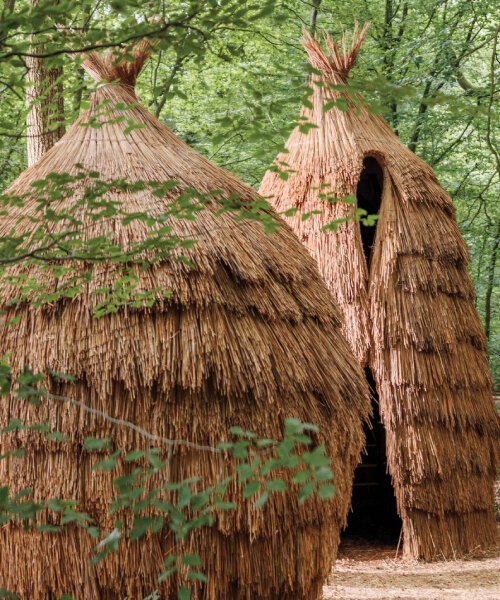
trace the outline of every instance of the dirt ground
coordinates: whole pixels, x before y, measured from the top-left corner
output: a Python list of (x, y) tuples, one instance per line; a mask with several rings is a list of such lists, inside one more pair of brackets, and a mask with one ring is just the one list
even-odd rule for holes
[(395, 558), (397, 545), (377, 544), (357, 538), (346, 538), (341, 545), (337, 562), (323, 590), (325, 600), (495, 600), (500, 600), (500, 550), (478, 559), (468, 560), (445, 561), (437, 563), (425, 563)]

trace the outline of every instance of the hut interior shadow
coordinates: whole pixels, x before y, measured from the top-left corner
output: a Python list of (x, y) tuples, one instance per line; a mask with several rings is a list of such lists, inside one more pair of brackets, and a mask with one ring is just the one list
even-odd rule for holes
[[(385, 443), (385, 431), (380, 419), (378, 398), (372, 371), (367, 367), (364, 372), (372, 391), (372, 404), (373, 414), (370, 426), (365, 428), (366, 448), (361, 463), (355, 471), (352, 501), (352, 509), (344, 536), (354, 536), (376, 543), (397, 543), (401, 528), (401, 520), (398, 515), (395, 496), (390, 477), (387, 472), (387, 465)], [(357, 189), (357, 206), (366, 210), (367, 214), (379, 214), (383, 185), (383, 169), (374, 157), (365, 157)], [(376, 231), (376, 225), (368, 226), (361, 224), (361, 237), (368, 267), (369, 267)]]
[(377, 544), (397, 545), (402, 523), (397, 511), (396, 499), (390, 476), (387, 472), (385, 437), (385, 431), (380, 419), (378, 398), (371, 370), (366, 367), (365, 372), (369, 384), (372, 389), (372, 406), (373, 412), (370, 425), (365, 427), (366, 442), (365, 451), (362, 457), (362, 461), (355, 470), (354, 477), (351, 511), (348, 520), (348, 525), (343, 535), (356, 537)]

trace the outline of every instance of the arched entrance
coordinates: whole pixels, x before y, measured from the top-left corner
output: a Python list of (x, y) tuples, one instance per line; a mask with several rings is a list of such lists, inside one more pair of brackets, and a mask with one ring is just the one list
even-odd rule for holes
[[(347, 533), (367, 539), (390, 543), (397, 541), (401, 528), (401, 521), (397, 513), (396, 500), (387, 467), (385, 439), (385, 431), (380, 419), (378, 398), (374, 378), (370, 368), (366, 366), (365, 373), (373, 395), (372, 405), (373, 415), (370, 428), (365, 428), (366, 440), (366, 448), (360, 464), (355, 472), (352, 501), (352, 511), (349, 517)], [(379, 214), (381, 205), (384, 181), (384, 170), (376, 158), (369, 156), (364, 159), (363, 168), (358, 183), (356, 192), (357, 206), (365, 210), (370, 215)], [(376, 225), (368, 226), (360, 223), (361, 235), (365, 257), (369, 270), (376, 234)]]

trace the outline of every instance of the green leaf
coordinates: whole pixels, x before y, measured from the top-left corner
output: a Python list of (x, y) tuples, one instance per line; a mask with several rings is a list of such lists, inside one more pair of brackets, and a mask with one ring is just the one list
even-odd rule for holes
[[(25, 497), (31, 494), (32, 490), (32, 488), (25, 488), (17, 493), (14, 497), (14, 499), (16, 502)], [(2, 502), (2, 498), (1, 489), (0, 490), (0, 503)], [(8, 492), (8, 488), (6, 488), (7, 490)]]
[(7, 598), (11, 600), (19, 600), (19, 597), (15, 594), (11, 592), (10, 592), (4, 588), (0, 588), (0, 598)]
[[(316, 425), (309, 423), (302, 423), (302, 426), (303, 430), (307, 430), (312, 431), (318, 433), (320, 432), (320, 428)], [(326, 184), (329, 185), (331, 184)]]
[(234, 444), (231, 442), (220, 442), (217, 446), (218, 449), (223, 450), (230, 450), (233, 448)]
[(275, 492), (278, 491), (285, 491), (287, 488), (286, 482), (282, 479), (273, 479), (266, 482), (265, 486), (267, 490)]
[(88, 450), (95, 450), (102, 449), (108, 447), (109, 443), (111, 442), (111, 438), (85, 438), (84, 443), (84, 448)]
[(255, 16), (255, 18), (261, 18), (265, 16), (269, 15), (273, 13), (275, 9), (275, 7), (274, 3), (269, 3), (269, 4), (260, 10)]
[(124, 135), (129, 135), (133, 130), (138, 129), (146, 128), (147, 126), (146, 124), (142, 123), (135, 123), (131, 125), (130, 125), (126, 128), (123, 130)]
[(302, 423), (300, 420), (295, 418), (286, 418), (285, 421), (285, 436), (291, 436), (295, 434), (303, 432)]
[(137, 460), (141, 458), (145, 455), (145, 451), (138, 450), (134, 451), (128, 452), (125, 458), (125, 462), (131, 462)]
[(346, 99), (341, 97), (339, 97), (336, 101), (336, 107), (340, 110), (344, 112), (347, 111), (348, 107), (348, 103)]
[(276, 441), (271, 439), (266, 439), (265, 437), (264, 439), (260, 439), (256, 441), (256, 442), (257, 447), (265, 447), (271, 445), (276, 444)]
[(311, 470), (309, 469), (305, 469), (295, 473), (295, 474), (292, 479), (293, 483), (297, 484), (304, 483), (309, 479), (311, 474)]
[(318, 469), (314, 471), (316, 481), (325, 481), (332, 480), (333, 478), (333, 473), (331, 468), (324, 466), (326, 467), (321, 467)]
[(165, 484), (163, 489), (166, 491), (178, 491), (181, 487), (182, 486), (182, 482), (171, 482)]
[(329, 99), (323, 104), (322, 111), (325, 113), (335, 106), (335, 102), (333, 100)]
[(176, 562), (177, 560), (177, 554), (171, 554), (163, 561), (162, 566), (163, 567), (170, 565)]
[(27, 428), (26, 427), (22, 421), (18, 419), (10, 419), (7, 426), (0, 430), (2, 434), (17, 430), (24, 430)]
[(89, 526), (91, 527), (87, 527), (86, 530), (88, 534), (91, 538), (96, 539), (98, 538), (100, 533), (99, 528), (94, 526)]
[(164, 525), (164, 520), (162, 516), (158, 516), (160, 517), (155, 518), (151, 527), (151, 532), (154, 533), (152, 534), (157, 533), (163, 529)]
[(190, 501), (192, 494), (191, 487), (188, 485), (183, 485), (180, 490), (179, 493), (179, 499), (177, 505), (180, 509), (186, 506), (190, 503)]
[(8, 486), (4, 486), (0, 487), (0, 505), (5, 504), (5, 503), (9, 497), (9, 490)]
[(70, 440), (70, 437), (67, 436), (57, 431), (46, 434), (46, 439), (49, 440), (53, 440), (62, 442), (66, 442)]
[(255, 502), (255, 508), (258, 509), (262, 508), (265, 505), (269, 498), (269, 493), (268, 491), (264, 491)]
[(215, 500), (215, 504), (218, 509), (223, 510), (234, 510), (237, 506), (237, 504), (232, 502), (226, 502), (216, 498)]
[(64, 502), (56, 498), (51, 498), (47, 503), (47, 507), (52, 511), (57, 512), (63, 510), (64, 506)]
[(50, 524), (43, 524), (45, 525), (41, 525), (37, 526), (37, 530), (41, 532), (50, 533), (59, 533), (62, 529), (58, 526), (57, 526)]
[(245, 482), (252, 477), (254, 473), (254, 469), (251, 465), (247, 463), (243, 463), (235, 466), (235, 470), (238, 474), (238, 479), (241, 484)]
[(159, 583), (160, 583), (174, 573), (178, 571), (178, 567), (179, 566), (175, 565), (160, 573), (157, 579)]
[(310, 437), (304, 434), (300, 434), (295, 436), (295, 441), (300, 444), (308, 445), (312, 444), (312, 441)]
[(209, 494), (205, 492), (200, 492), (200, 493), (193, 495), (190, 500), (191, 510), (195, 511), (200, 509), (207, 505), (209, 501)]
[(132, 529), (130, 535), (130, 541), (134, 541), (142, 537), (153, 523), (153, 517), (146, 517), (138, 516), (140, 517), (135, 517)]
[(245, 432), (244, 431), (241, 427), (235, 426), (234, 426), (229, 429), (230, 433), (234, 435), (244, 435)]
[(192, 593), (190, 589), (184, 586), (183, 586), (177, 591), (178, 600), (190, 600), (191, 598)]
[(246, 484), (246, 485), (243, 490), (243, 495), (245, 499), (246, 499), (257, 493), (259, 491), (261, 484), (259, 480), (253, 480)]
[(249, 442), (246, 440), (239, 440), (234, 444), (233, 449), (233, 456), (238, 459), (243, 459), (247, 458)]
[(281, 466), (281, 461), (275, 458), (271, 458), (261, 467), (260, 471), (260, 475), (263, 476), (267, 475), (272, 471)]
[(106, 459), (95, 464), (92, 468), (92, 470), (95, 470), (100, 469), (104, 471), (110, 471), (114, 469), (116, 465), (116, 460), (114, 459)]
[(21, 457), (25, 456), (26, 452), (25, 448), (21, 448), (19, 449), (14, 451), (10, 451), (0, 456), (0, 460), (3, 459), (11, 457)]
[(187, 573), (187, 577), (192, 580), (199, 581), (205, 583), (207, 582), (207, 578), (206, 575), (198, 571), (189, 570)]
[(319, 497), (323, 500), (325, 500), (334, 497), (336, 490), (335, 486), (330, 484), (325, 484), (321, 486), (320, 485), (318, 492)]
[(12, 318), (10, 321), (6, 322), (6, 326), (12, 326), (18, 324), (23, 316), (23, 314), (19, 315), (18, 315)]
[(300, 489), (298, 496), (298, 500), (300, 504), (301, 504), (307, 500), (313, 493), (315, 488), (315, 483), (316, 482), (312, 481), (307, 483)]
[(317, 468), (325, 466), (330, 466), (330, 461), (329, 457), (325, 456), (325, 447), (322, 445), (317, 447), (311, 452), (304, 452), (302, 456), (303, 461), (307, 464), (314, 468)]
[(182, 564), (193, 567), (202, 567), (202, 561), (199, 555), (190, 553), (183, 556), (182, 557)]

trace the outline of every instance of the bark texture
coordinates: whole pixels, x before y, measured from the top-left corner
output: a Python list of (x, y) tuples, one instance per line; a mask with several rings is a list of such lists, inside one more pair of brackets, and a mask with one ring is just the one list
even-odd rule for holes
[[(27, 148), (28, 166), (35, 164), (45, 152), (49, 150), (65, 133), (65, 128), (62, 122), (56, 129), (52, 128), (53, 124), (63, 120), (64, 111), (63, 88), (61, 78), (63, 72), (62, 67), (47, 67), (45, 59), (32, 56), (27, 56), (26, 63), (28, 68), (27, 79), (26, 100), (29, 111), (27, 115)], [(43, 45), (37, 42), (36, 36), (32, 36), (32, 44), (30, 48), (30, 54), (43, 54)], [(36, 7), (42, 0), (30, 0), (31, 7)]]

